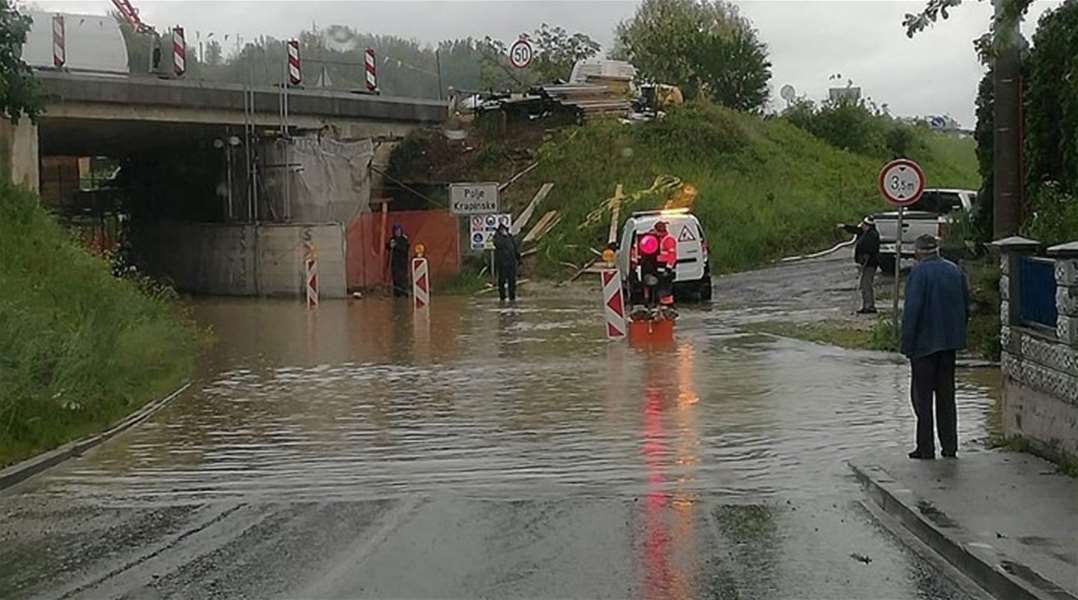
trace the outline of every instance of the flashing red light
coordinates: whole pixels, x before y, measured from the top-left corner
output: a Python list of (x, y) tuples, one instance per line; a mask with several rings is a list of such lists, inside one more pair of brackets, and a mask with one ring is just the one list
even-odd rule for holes
[(639, 251), (643, 255), (653, 255), (657, 253), (659, 249), (659, 241), (657, 237), (653, 235), (644, 235), (639, 239), (638, 244)]

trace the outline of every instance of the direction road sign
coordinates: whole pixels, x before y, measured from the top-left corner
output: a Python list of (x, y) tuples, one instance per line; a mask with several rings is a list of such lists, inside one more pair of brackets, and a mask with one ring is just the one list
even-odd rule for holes
[(491, 214), (498, 211), (498, 190), (499, 184), (495, 182), (487, 183), (461, 183), (451, 184), (449, 189), (450, 209), (453, 214), (464, 215)]
[(890, 204), (901, 207), (912, 205), (920, 199), (925, 189), (925, 175), (923, 170), (916, 162), (906, 159), (897, 159), (886, 164), (881, 170), (878, 183), (880, 192)]
[(521, 69), (528, 67), (533, 57), (533, 49), (530, 43), (527, 39), (522, 37), (512, 44), (509, 51), (510, 62), (515, 67)]

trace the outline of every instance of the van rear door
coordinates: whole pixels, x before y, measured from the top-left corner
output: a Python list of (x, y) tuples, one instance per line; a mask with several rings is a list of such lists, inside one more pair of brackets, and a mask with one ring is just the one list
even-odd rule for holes
[(702, 233), (698, 221), (693, 218), (677, 218), (670, 220), (669, 233), (674, 236), (677, 241), (678, 260), (676, 282), (700, 280), (704, 276), (705, 260)]

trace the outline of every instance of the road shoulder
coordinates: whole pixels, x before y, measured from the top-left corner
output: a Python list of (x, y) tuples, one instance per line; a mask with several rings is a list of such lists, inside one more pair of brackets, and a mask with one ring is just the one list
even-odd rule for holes
[(149, 403), (114, 426), (102, 433), (71, 442), (0, 470), (0, 491), (10, 488), (39, 473), (59, 464), (68, 459), (82, 454), (115, 436), (146, 420), (189, 388), (189, 381), (164, 398)]
[(1078, 481), (1059, 474), (1053, 464), (1032, 456), (998, 451), (984, 451), (961, 454), (959, 460), (913, 461), (896, 454), (872, 453), (850, 461), (850, 466), (867, 491), (870, 499), (920, 540), (985, 589), (1000, 599), (1071, 600), (1078, 598), (1078, 578), (1074, 577), (1078, 563), (1078, 502)]

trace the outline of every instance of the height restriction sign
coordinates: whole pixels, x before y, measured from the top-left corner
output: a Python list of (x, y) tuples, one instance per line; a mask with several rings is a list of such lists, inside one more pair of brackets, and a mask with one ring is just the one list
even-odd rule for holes
[(902, 207), (912, 205), (920, 199), (925, 189), (925, 175), (923, 170), (916, 162), (906, 159), (897, 159), (886, 164), (881, 170), (879, 177), (879, 188), (886, 201), (895, 206)]

